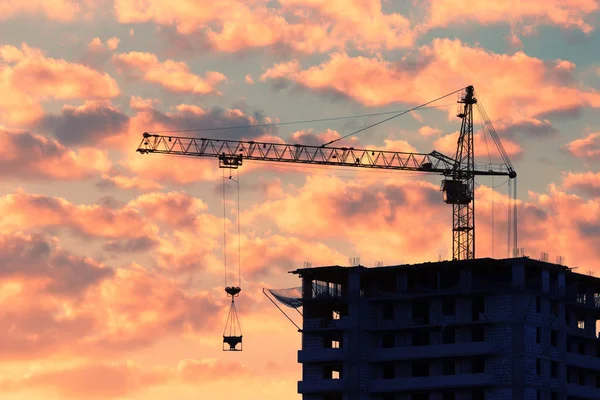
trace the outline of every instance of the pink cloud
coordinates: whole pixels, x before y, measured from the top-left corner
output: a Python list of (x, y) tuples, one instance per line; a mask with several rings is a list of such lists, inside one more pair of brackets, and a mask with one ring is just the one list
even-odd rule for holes
[(569, 172), (563, 175), (563, 184), (564, 188), (569, 189), (575, 189), (592, 196), (596, 196), (600, 197), (600, 173), (589, 172), (581, 173), (573, 173)]
[[(341, 137), (340, 133), (331, 129), (327, 129), (321, 132), (315, 133), (313, 129), (308, 129), (306, 130), (297, 131), (292, 134), (290, 142), (294, 144), (298, 144), (312, 146), (319, 146)], [(355, 137), (349, 137), (336, 142), (330, 146), (340, 147), (347, 146), (354, 146), (358, 145), (358, 139)]]
[[(274, 127), (251, 127), (255, 125), (269, 123), (271, 119), (254, 115), (247, 115), (239, 109), (231, 109), (227, 110), (216, 108), (206, 110), (194, 105), (180, 104), (166, 114), (154, 109), (148, 109), (140, 110), (130, 123), (130, 134), (122, 139), (119, 148), (124, 149), (126, 156), (120, 163), (130, 174), (149, 179), (161, 184), (171, 183), (182, 184), (187, 184), (192, 182), (221, 179), (222, 171), (217, 168), (218, 162), (216, 158), (194, 158), (133, 153), (130, 149), (136, 149), (142, 138), (141, 133), (147, 131), (158, 131), (188, 129), (248, 126), (248, 128), (225, 130), (221, 137), (233, 140), (282, 140), (274, 136), (268, 137), (263, 135), (270, 135), (276, 131)], [(257, 163), (248, 163), (240, 172), (245, 174), (254, 169), (267, 167), (261, 166)], [(208, 134), (189, 133), (184, 135), (190, 137), (213, 136)]]
[(105, 151), (92, 148), (81, 148), (77, 150), (70, 150), (55, 140), (48, 139), (43, 136), (25, 132), (9, 132), (0, 130), (0, 146), (5, 150), (0, 158), (0, 168), (6, 178), (16, 179), (45, 180), (51, 179), (60, 180), (79, 180), (93, 177), (109, 171), (112, 165)]
[(86, 101), (82, 106), (73, 106), (67, 105), (63, 106), (60, 114), (49, 114), (44, 116), (37, 124), (40, 128), (50, 131), (63, 145), (82, 145), (107, 144), (128, 131), (129, 117), (108, 101), (100, 100), (101, 101)]
[(113, 55), (113, 61), (119, 71), (132, 78), (143, 79), (149, 82), (158, 84), (171, 91), (178, 93), (211, 94), (217, 93), (215, 88), (218, 84), (227, 80), (226, 76), (218, 72), (208, 71), (205, 78), (195, 74), (191, 73), (189, 67), (183, 62), (168, 60), (161, 62), (153, 53), (133, 52), (128, 53)]
[(0, 100), (0, 123), (13, 126), (29, 123), (38, 119), (43, 113), (40, 102), (50, 100), (85, 99), (106, 99), (114, 97), (120, 94), (116, 81), (106, 73), (102, 73), (83, 65), (68, 62), (64, 60), (47, 57), (39, 49), (35, 49), (23, 44), (20, 49), (13, 46), (0, 46), (0, 90), (6, 93), (10, 92), (12, 96), (3, 96)]
[(600, 160), (600, 131), (595, 133), (590, 133), (583, 138), (577, 139), (570, 142), (564, 146), (573, 156), (594, 162)]
[(57, 247), (58, 239), (54, 238), (47, 239), (38, 234), (28, 235), (20, 233), (13, 235), (0, 235), (0, 247), (5, 261), (0, 269), (0, 280), (28, 280), (34, 282), (40, 291), (61, 297), (65, 296), (69, 297), (83, 294), (87, 289), (112, 275), (112, 270), (90, 258), (74, 255), (63, 249)]
[[(423, 103), (472, 83), (477, 92), (482, 95), (486, 110), (493, 120), (518, 121), (555, 112), (567, 111), (584, 107), (600, 107), (600, 94), (592, 90), (573, 85), (569, 78), (571, 62), (566, 70), (563, 60), (549, 62), (528, 56), (520, 52), (513, 55), (496, 54), (479, 47), (470, 47), (458, 40), (436, 39), (431, 44), (419, 47), (415, 52), (394, 63), (381, 58), (351, 57), (344, 53), (334, 53), (324, 63), (303, 70), (296, 60), (272, 66), (262, 75), (260, 79), (286, 80), (294, 82), (298, 85), (317, 92), (336, 92), (366, 106), (381, 106), (400, 102), (414, 104)], [(466, 72), (459, 66), (474, 62), (482, 68)], [(448, 73), (456, 78), (451, 81), (447, 80)]]
[(245, 82), (248, 84), (253, 84), (254, 82), (254, 81), (249, 73), (245, 77)]
[(37, 228), (64, 227), (82, 235), (104, 238), (134, 238), (142, 236), (154, 236), (156, 229), (149, 223), (143, 219), (139, 212), (131, 207), (127, 207), (115, 209), (101, 205), (75, 205), (62, 198), (31, 194), (20, 190), (0, 198), (0, 210), (10, 214), (10, 218), (4, 219), (0, 225), (0, 232), (12, 232)]
[(468, 21), (472, 21), (482, 24), (496, 24), (509, 22), (513, 24), (537, 25), (548, 24), (568, 28), (578, 29), (589, 34), (594, 28), (590, 16), (600, 9), (598, 2), (594, 0), (570, 0), (530, 1), (525, 4), (517, 0), (513, 0), (497, 2), (492, 5), (487, 3), (473, 2), (462, 0), (430, 0), (428, 6), (427, 26), (431, 28), (436, 27), (443, 27)]
[(135, 110), (141, 111), (142, 110), (150, 110), (157, 104), (161, 102), (157, 99), (149, 99), (136, 96), (131, 96), (130, 101), (130, 107)]

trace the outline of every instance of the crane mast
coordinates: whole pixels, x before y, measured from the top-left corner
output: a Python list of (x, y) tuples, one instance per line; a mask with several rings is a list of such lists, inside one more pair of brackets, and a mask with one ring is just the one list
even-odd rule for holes
[(458, 101), (460, 105), (457, 117), (461, 118), (461, 125), (455, 157), (450, 157), (436, 151), (425, 153), (356, 149), (352, 147), (333, 147), (278, 143), (170, 136), (155, 134), (144, 132), (142, 141), (136, 151), (142, 154), (166, 154), (173, 155), (218, 158), (220, 168), (239, 168), (245, 160), (327, 165), (342, 167), (351, 167), (435, 173), (445, 176), (441, 188), (444, 193), (444, 201), (453, 207), (453, 260), (475, 259), (475, 217), (474, 198), (475, 176), (507, 176), (512, 179), (516, 174), (504, 149), (484, 110), (478, 105), (485, 123), (505, 163), (499, 164), (487, 163), (481, 166), (476, 165), (474, 159), (473, 105), (477, 103), (473, 86), (467, 86)]
[(454, 167), (452, 173), (452, 179), (443, 181), (444, 190), (446, 194), (445, 203), (452, 204), (453, 212), (453, 259), (474, 259), (475, 245), (474, 182), (475, 172), (474, 161), (473, 105), (478, 101), (474, 96), (474, 87), (469, 85), (466, 89), (465, 95), (458, 101), (461, 106), (457, 115), (461, 120), (461, 127), (458, 140)]

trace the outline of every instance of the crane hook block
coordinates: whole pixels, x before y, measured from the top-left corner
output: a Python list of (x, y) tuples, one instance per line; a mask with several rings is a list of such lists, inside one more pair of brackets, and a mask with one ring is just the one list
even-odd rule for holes
[(225, 290), (228, 295), (233, 297), (237, 297), (239, 294), (241, 290), (241, 288), (239, 287), (226, 287)]

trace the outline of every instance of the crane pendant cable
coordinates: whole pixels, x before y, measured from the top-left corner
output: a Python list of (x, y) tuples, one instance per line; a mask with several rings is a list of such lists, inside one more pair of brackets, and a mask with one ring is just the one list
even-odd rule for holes
[(239, 170), (237, 173), (237, 179), (233, 179), (230, 173), (228, 179), (236, 183), (237, 187), (237, 223), (238, 245), (238, 286), (227, 286), (227, 238), (226, 211), (227, 207), (226, 184), (226, 179), (224, 169), (223, 172), (222, 182), (223, 204), (223, 218), (224, 224), (223, 249), (225, 288), (227, 295), (231, 297), (231, 302), (227, 319), (223, 335), (223, 351), (242, 351), (242, 335), (241, 328), (234, 299), (239, 296), (241, 289), (241, 255), (240, 222), (240, 205)]

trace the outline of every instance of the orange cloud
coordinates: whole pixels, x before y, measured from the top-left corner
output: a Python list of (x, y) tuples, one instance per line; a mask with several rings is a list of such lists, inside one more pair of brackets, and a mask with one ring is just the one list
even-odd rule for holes
[[(253, 378), (261, 378), (260, 371), (249, 367), (237, 361), (226, 361), (213, 358), (183, 359), (174, 366), (166, 365), (154, 365), (150, 367), (133, 361), (111, 362), (113, 363), (92, 361), (61, 368), (53, 367), (39, 368), (23, 376), (10, 377), (4, 380), (5, 392), (21, 391), (25, 389), (38, 389), (57, 394), (63, 399), (76, 399), (87, 398), (107, 400), (133, 396), (143, 396), (147, 398), (152, 389), (158, 386), (173, 389), (181, 385), (187, 386), (182, 392), (191, 389), (207, 388), (207, 383), (238, 382)], [(267, 397), (272, 400), (277, 397)]]
[(335, 0), (326, 2), (311, 0), (279, 0), (280, 4), (286, 9), (297, 14), (304, 12), (308, 20), (317, 16), (331, 22), (332, 26), (327, 34), (339, 39), (341, 43), (351, 42), (357, 49), (370, 51), (389, 50), (400, 48), (411, 48), (417, 35), (412, 28), (410, 20), (406, 17), (398, 13), (385, 14), (382, 9), (382, 2), (378, 0), (357, 1)]
[(113, 61), (119, 71), (133, 78), (143, 79), (149, 82), (158, 84), (171, 91), (178, 93), (211, 94), (216, 93), (215, 86), (227, 80), (226, 76), (218, 72), (208, 71), (205, 79), (190, 72), (189, 67), (183, 62), (178, 62), (171, 60), (160, 62), (155, 55), (151, 53), (135, 52), (113, 55)]
[(595, 133), (589, 133), (586, 137), (574, 140), (570, 142), (564, 146), (573, 156), (594, 162), (600, 160), (600, 131)]
[(62, 180), (78, 180), (90, 178), (109, 171), (112, 165), (105, 151), (89, 148), (81, 148), (77, 150), (70, 150), (55, 140), (48, 139), (43, 136), (25, 132), (19, 132), (13, 133), (0, 130), (0, 145), (4, 150), (0, 159), (0, 167), (5, 178), (16, 179), (45, 180), (49, 179)]
[(418, 133), (423, 136), (427, 137), (440, 135), (442, 132), (440, 129), (434, 128), (427, 126), (423, 126), (419, 128)]
[(482, 24), (515, 23), (537, 25), (546, 24), (559, 26), (565, 28), (571, 28), (578, 29), (589, 34), (594, 28), (593, 24), (589, 17), (600, 9), (599, 3), (594, 0), (587, 1), (571, 0), (530, 1), (525, 4), (517, 0), (500, 1), (492, 4), (481, 2), (470, 2), (463, 0), (430, 0), (428, 6), (428, 13), (426, 25), (430, 28), (441, 27), (472, 21)]
[(21, 14), (30, 15), (37, 15), (41, 14), (51, 20), (62, 22), (66, 22), (71, 21), (76, 18), (80, 11), (80, 1), (68, 0), (35, 0), (24, 2), (17, 0), (3, 0), (0, 4), (0, 20), (5, 20)]
[(123, 0), (116, 0), (115, 11), (118, 20), (123, 23), (136, 23), (152, 21), (158, 24), (168, 26), (175, 25), (180, 34), (202, 33), (207, 43), (215, 50), (229, 52), (234, 52), (246, 49), (282, 45), (304, 53), (323, 52), (336, 48), (344, 48), (348, 45), (367, 51), (388, 50), (412, 46), (416, 35), (408, 19), (397, 13), (385, 14), (379, 1), (344, 1), (338, 0), (324, 3), (307, 0), (282, 0), (280, 9), (266, 7), (263, 1), (250, 1), (228, 0), (198, 8), (192, 0), (180, 0), (167, 5), (154, 1), (139, 3), (133, 3)]
[[(481, 131), (474, 134), (474, 157), (487, 159), (492, 158), (492, 162), (501, 162), (501, 158), (494, 142), (486, 132), (486, 139), (481, 132)], [(456, 153), (459, 132), (453, 132), (455, 133), (445, 135), (434, 141), (433, 148), (441, 153), (454, 158)], [(514, 160), (522, 155), (523, 151), (520, 145), (506, 138), (501, 139), (503, 147), (509, 157)]]
[[(308, 176), (304, 187), (289, 191), (282, 199), (267, 201), (243, 213), (241, 219), (247, 223), (255, 223), (259, 220), (273, 221), (281, 233), (309, 240), (318, 240), (326, 243), (330, 240), (346, 240), (364, 260), (381, 261), (393, 263), (424, 261), (432, 257), (427, 254), (432, 251), (437, 254), (440, 238), (446, 237), (451, 227), (450, 214), (445, 214), (439, 186), (417, 181), (394, 180), (394, 185), (387, 179), (379, 179), (374, 183), (347, 183), (336, 177)], [(404, 233), (408, 226), (411, 230), (410, 234)], [(382, 253), (381, 249), (388, 249), (390, 253)], [(397, 179), (402, 179), (400, 172)]]
[(41, 101), (75, 99), (107, 99), (119, 95), (119, 89), (115, 80), (106, 73), (101, 73), (86, 66), (44, 56), (41, 50), (35, 49), (23, 44), (20, 49), (9, 45), (0, 47), (0, 90), (11, 95), (0, 98), (0, 123), (7, 125), (13, 125), (26, 124), (36, 120), (42, 115)]
[[(486, 110), (493, 119), (516, 122), (542, 115), (586, 107), (600, 107), (600, 94), (590, 89), (581, 88), (569, 82), (574, 64), (559, 60), (550, 63), (519, 52), (513, 55), (496, 54), (478, 47), (469, 47), (459, 40), (435, 39), (431, 45), (422, 46), (413, 53), (396, 62), (387, 61), (380, 58), (351, 57), (344, 53), (333, 53), (325, 63), (302, 70), (296, 60), (274, 66), (261, 76), (261, 80), (291, 81), (302, 87), (318, 92), (335, 92), (367, 106), (381, 106), (398, 102), (416, 104), (423, 103), (472, 83), (477, 92), (482, 95)], [(479, 69), (466, 71), (460, 66), (474, 63), (480, 65)], [(447, 79), (448, 74), (454, 76), (452, 80)], [(453, 109), (448, 115), (455, 114)]]
[(157, 190), (163, 188), (162, 184), (156, 182), (150, 178), (123, 175), (113, 170), (109, 173), (103, 174), (101, 180), (97, 184), (98, 187), (107, 189), (118, 188), (127, 190), (134, 189), (145, 191)]

